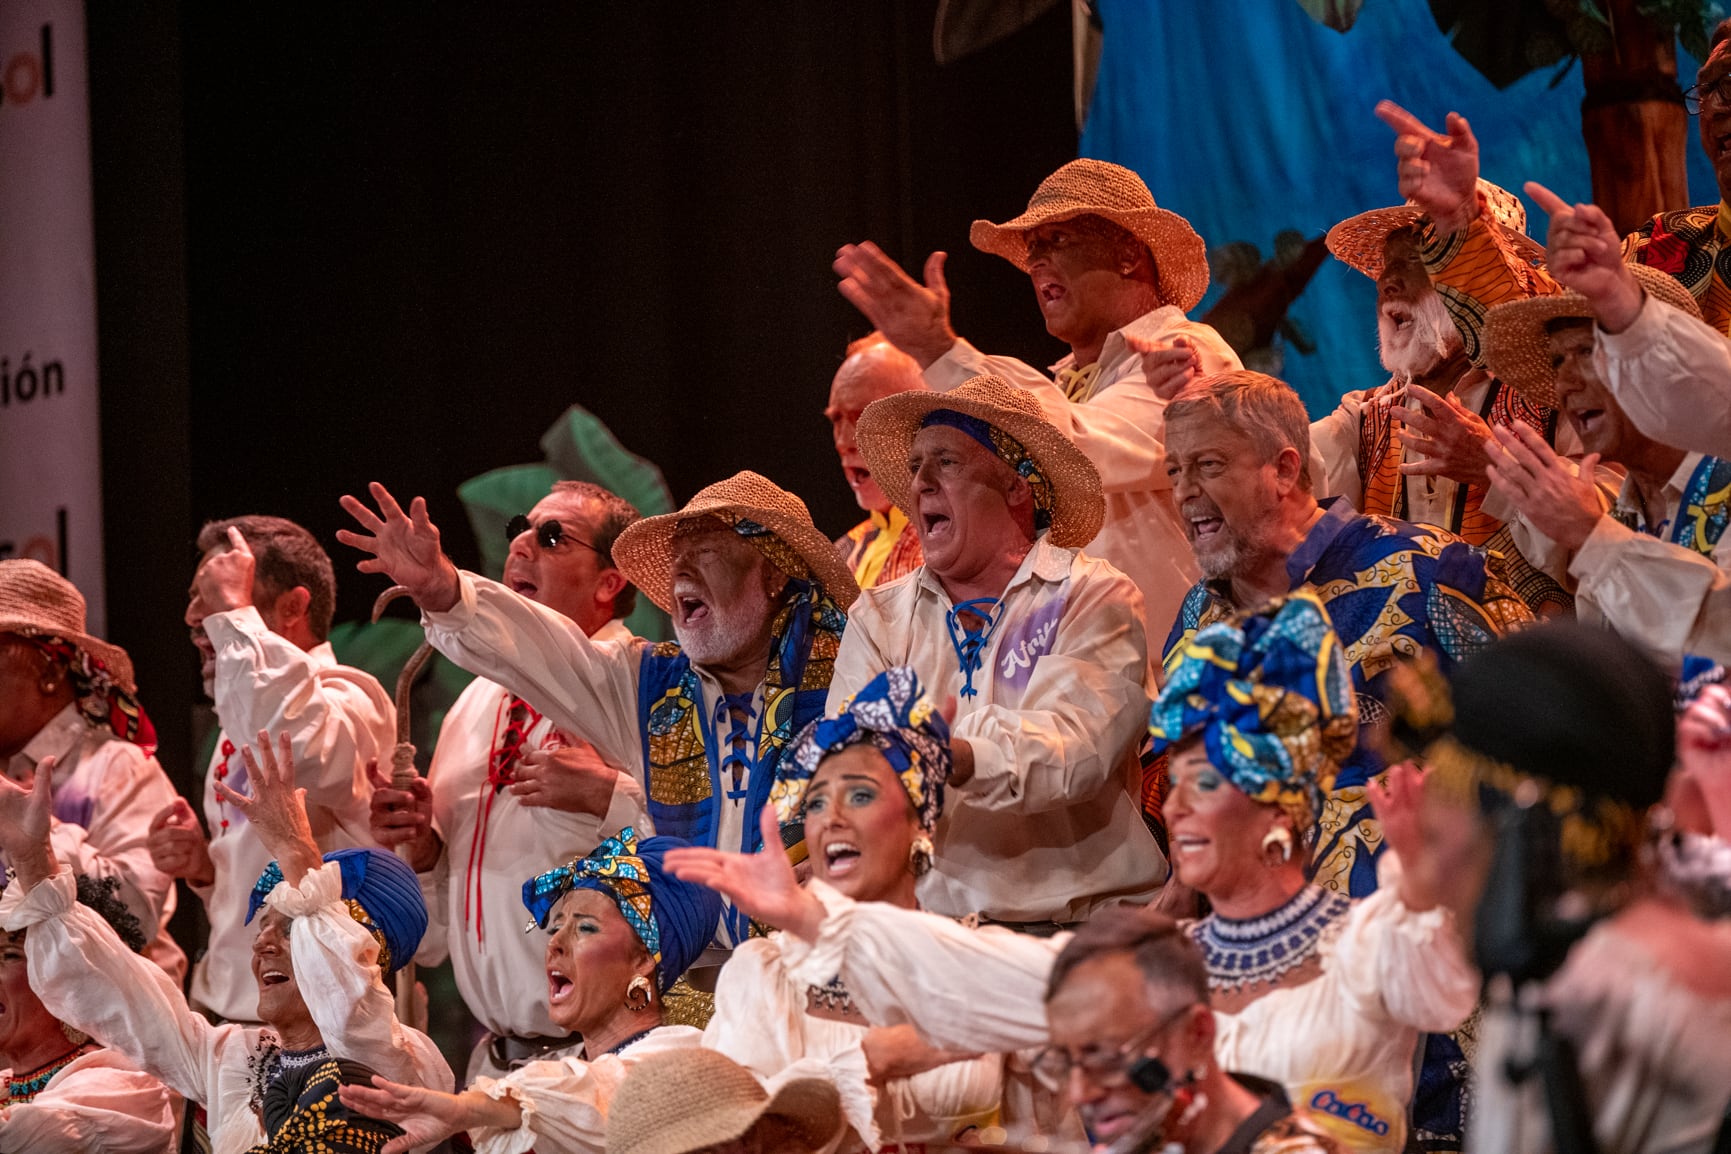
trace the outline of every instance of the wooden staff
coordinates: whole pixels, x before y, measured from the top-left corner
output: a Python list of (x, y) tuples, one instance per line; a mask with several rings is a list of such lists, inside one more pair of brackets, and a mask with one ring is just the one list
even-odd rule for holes
[[(415, 762), (416, 749), (411, 739), (411, 695), (414, 683), (434, 653), (430, 644), (423, 640), (406, 662), (397, 680), (395, 695), (396, 719), (396, 741), (391, 760), (391, 787), (396, 790), (410, 791), (419, 774)], [(397, 1019), (405, 1025), (424, 1031), (427, 1024), (416, 999), (416, 968), (412, 959), (402, 960), (396, 976), (395, 1004)], [(409, 593), (405, 586), (397, 585), (386, 590), (376, 599), (372, 614), (372, 622), (378, 622), (389, 604), (398, 597)], [(399, 857), (407, 860), (406, 846), (398, 845), (396, 852)]]

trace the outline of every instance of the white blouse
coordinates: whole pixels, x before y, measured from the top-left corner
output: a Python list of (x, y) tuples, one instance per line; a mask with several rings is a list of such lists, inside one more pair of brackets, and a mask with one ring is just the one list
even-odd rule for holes
[(699, 1047), (703, 1034), (691, 1026), (664, 1025), (653, 1029), (617, 1054), (609, 1053), (588, 1061), (574, 1057), (530, 1062), (501, 1078), (478, 1077), (472, 1087), (499, 1101), (509, 1097), (522, 1109), (521, 1124), (515, 1129), (485, 1128), (471, 1132), (477, 1154), (526, 1154), (532, 1149), (541, 1154), (601, 1154), (605, 1150), (608, 1110), (613, 1097), (630, 1068), (645, 1057), (674, 1050)]
[(179, 1100), (158, 1079), (142, 1071), (112, 1050), (103, 1049), (81, 1056), (55, 1074), (31, 1102), (0, 1106), (0, 1154), (36, 1154), (51, 1151), (61, 1154), (175, 1154), (180, 1139), (175, 1109)]
[[(238, 1154), (266, 1140), (253, 1106), (254, 1068), (266, 1046), (277, 1041), (273, 1030), (229, 1024), (214, 1026), (190, 1008), (179, 988), (157, 967), (126, 947), (97, 913), (77, 903), (73, 873), (66, 867), (26, 893), (15, 883), (0, 898), (0, 925), (9, 931), (29, 928), (25, 944), (32, 986), (53, 1015), (96, 1038), (207, 1111), (213, 1154)], [(290, 952), (297, 985), (331, 1055), (363, 1064), (388, 1079), (447, 1092), (453, 1088), (453, 1073), (429, 1037), (396, 1021), (392, 994), (384, 987), (377, 965), (378, 943), (349, 915), (342, 901), (339, 864), (330, 862), (305, 876), (297, 887), (280, 884), (266, 902), (290, 918)]]
[[(1677, 983), (1639, 941), (1609, 922), (1593, 929), (1571, 952), (1559, 973), (1543, 987), (1541, 1001), (1552, 1009), (1557, 1031), (1573, 1041), (1600, 1148), (1625, 1154), (1707, 1154), (1731, 1100), (1731, 967), (1719, 996), (1709, 997)], [(1481, 1030), (1467, 1148), (1475, 1154), (1547, 1154), (1553, 1147), (1548, 1116), (1537, 1076), (1518, 1087), (1495, 1075), (1508, 1055), (1531, 1053), (1531, 1021), (1515, 1018), (1505, 1006), (1487, 1010)], [(1731, 922), (1716, 926), (1725, 939), (1722, 956), (1731, 956)]]
[(746, 1067), (761, 1078), (773, 1077), (800, 1060), (820, 1062), (823, 1076), (837, 1086), (852, 1134), (841, 1150), (877, 1150), (883, 1143), (948, 1141), (976, 1128), (996, 1123), (1003, 1092), (1004, 1058), (996, 1054), (949, 1064), (877, 1087), (872, 1085), (863, 1046), (867, 1025), (818, 1017), (806, 1013), (808, 982), (794, 977), (789, 960), (806, 954), (804, 945), (783, 932), (740, 944), (721, 972), (715, 995), (715, 1013), (704, 1035), (704, 1044)]
[[(1356, 903), (1322, 950), (1322, 975), (1300, 986), (1274, 991), (1236, 1013), (1215, 1012), (1220, 1067), (1281, 1082), (1295, 1106), (1310, 1110), (1321, 1127), (1349, 1150), (1378, 1151), (1401, 1149), (1420, 1033), (1454, 1029), (1476, 1006), (1479, 981), (1444, 910), (1415, 913), (1399, 902), (1398, 888), (1385, 863), (1382, 890)], [(855, 903), (821, 882), (809, 886), (827, 908), (817, 941), (793, 970), (796, 980), (821, 982), (838, 974), (864, 1016), (875, 1022), (910, 1022), (935, 1046), (980, 1052), (1026, 1049), (1049, 1043), (1043, 997), (1051, 965), (1071, 935), (1039, 939), (991, 927), (971, 930), (946, 919), (876, 903)]]

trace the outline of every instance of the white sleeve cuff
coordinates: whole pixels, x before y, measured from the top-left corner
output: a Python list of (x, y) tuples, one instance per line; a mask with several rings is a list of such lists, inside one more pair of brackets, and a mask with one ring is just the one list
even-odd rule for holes
[(317, 869), (310, 871), (295, 886), (285, 881), (278, 884), (266, 898), (266, 905), (291, 918), (305, 917), (341, 900), (342, 881), (340, 863), (327, 861)]
[(65, 914), (76, 904), (76, 882), (71, 868), (63, 863), (56, 874), (36, 885), (26, 894), (16, 881), (7, 887), (0, 899), (0, 925), (8, 932), (16, 932)]

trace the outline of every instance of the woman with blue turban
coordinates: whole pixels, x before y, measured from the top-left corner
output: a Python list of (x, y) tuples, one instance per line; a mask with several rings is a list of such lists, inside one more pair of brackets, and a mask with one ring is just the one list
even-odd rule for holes
[(662, 868), (666, 852), (685, 843), (670, 837), (639, 838), (632, 827), (602, 841), (593, 852), (524, 882), (523, 901), (533, 919), (525, 930), (547, 930), (546, 968), (551, 1019), (583, 1042), (579, 1055), (528, 1062), (499, 1079), (482, 1077), (461, 1094), (442, 1093), (375, 1078), (371, 1087), (344, 1086), (341, 1099), (351, 1107), (400, 1124), (405, 1136), (385, 1146), (382, 1154), (404, 1154), (468, 1130), (479, 1154), (601, 1154), (605, 1147), (610, 1098), (630, 1067), (645, 1056), (700, 1045), (703, 1035), (694, 1027), (664, 1024), (662, 997), (705, 949), (721, 914), (721, 898), (705, 887), (677, 879)]
[(1430, 856), (1417, 832), (1417, 779), (1410, 767), (1395, 767), (1389, 789), (1372, 788), (1375, 811), (1390, 848), (1381, 889), (1359, 902), (1320, 887), (1307, 874), (1323, 797), (1358, 738), (1358, 715), (1349, 671), (1327, 611), (1314, 594), (1302, 589), (1247, 617), (1206, 627), (1191, 639), (1150, 712), (1155, 751), (1170, 750), (1171, 788), (1164, 807), (1175, 876), (1209, 900), (1211, 912), (1188, 928), (1204, 952), (1217, 1025), (1216, 1054), (1222, 1067), (1274, 1079), (1347, 1151), (1399, 1151), (1405, 1142), (1408, 1110), (1414, 1092), (1413, 1057), (1422, 1033), (1456, 1029), (1477, 1004), (1478, 978), (1430, 881)]
[[(766, 1080), (813, 1061), (838, 1090), (855, 1141), (842, 1149), (875, 1149), (898, 1142), (945, 1143), (998, 1124), (1005, 1062), (1001, 1055), (972, 1056), (933, 1049), (918, 1041), (910, 1027), (872, 1028), (853, 1006), (846, 987), (830, 973), (820, 985), (795, 973), (809, 952), (796, 938), (780, 932), (739, 944), (717, 982), (715, 1011), (704, 1042)], [(909, 667), (895, 667), (877, 675), (834, 714), (803, 729), (781, 767), (762, 821), (767, 845), (805, 843), (815, 890), (832, 890), (857, 901), (883, 902), (905, 909), (917, 909), (916, 882), (932, 866), (933, 842), (951, 764), (948, 727)], [(702, 851), (682, 852), (682, 874)]]
[(255, 889), (251, 913), (263, 912), (252, 954), (263, 1028), (211, 1023), (190, 1008), (178, 986), (156, 966), (128, 949), (105, 921), (74, 902), (72, 873), (57, 861), (49, 842), (50, 774), (38, 774), (32, 791), (0, 782), (0, 845), (18, 874), (0, 902), (0, 922), (9, 932), (24, 928), (32, 986), (53, 1015), (130, 1059), (204, 1112), (213, 1154), (279, 1154), (316, 1148), (334, 1154), (374, 1154), (401, 1130), (343, 1107), (337, 1096), (338, 1085), (379, 1074), (440, 1089), (452, 1085), (451, 1070), (429, 1037), (398, 1022), (383, 976), (413, 956), (428, 918), (412, 869), (382, 850), (349, 849), (321, 858), (297, 789), (286, 734), (278, 758), (262, 731), (256, 747), (243, 750), (253, 795), (217, 786), (275, 858)]

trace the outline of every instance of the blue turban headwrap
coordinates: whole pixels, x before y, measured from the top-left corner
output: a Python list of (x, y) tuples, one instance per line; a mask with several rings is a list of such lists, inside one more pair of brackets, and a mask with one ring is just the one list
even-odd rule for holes
[[(352, 918), (370, 932), (380, 946), (380, 968), (387, 976), (414, 957), (428, 924), (428, 913), (414, 870), (393, 854), (377, 848), (348, 848), (325, 854), (323, 861), (338, 863), (342, 881), (341, 896)], [(273, 861), (266, 868), (252, 889), (245, 922), (249, 925), (268, 896), (284, 879), (279, 864)]]
[(1674, 708), (1679, 714), (1687, 710), (1709, 685), (1724, 684), (1728, 677), (1724, 666), (1708, 658), (1692, 655), (1685, 655), (1674, 696)]
[(919, 427), (946, 426), (962, 432), (996, 455), (1029, 484), (1035, 504), (1034, 522), (1036, 533), (1050, 528), (1055, 500), (1053, 488), (1033, 458), (1019, 440), (979, 417), (949, 409), (936, 409), (925, 416)]
[(656, 836), (639, 840), (633, 827), (626, 827), (615, 837), (604, 839), (591, 854), (549, 871), (523, 883), (523, 902), (535, 920), (528, 928), (544, 927), (555, 904), (573, 889), (594, 889), (611, 897), (656, 964), (660, 989), (665, 992), (697, 959), (715, 933), (723, 908), (720, 896), (702, 884), (684, 881), (665, 871), (662, 862), (667, 851), (689, 844), (674, 837)]
[(1279, 804), (1293, 814), (1301, 832), (1311, 827), (1342, 761), (1357, 745), (1357, 707), (1349, 670), (1326, 610), (1315, 594), (1302, 589), (1235, 623), (1217, 623), (1195, 633), (1151, 709), (1150, 728), (1156, 753), (1200, 733), (1211, 763), (1241, 792), (1254, 801)]
[(926, 833), (932, 832), (942, 811), (944, 786), (952, 766), (949, 726), (924, 692), (912, 667), (899, 666), (884, 670), (843, 703), (837, 715), (812, 722), (796, 737), (791, 756), (780, 764), (770, 798), (783, 827), (803, 821), (804, 797), (820, 763), (828, 756), (854, 744), (869, 743), (885, 757), (903, 785)]

